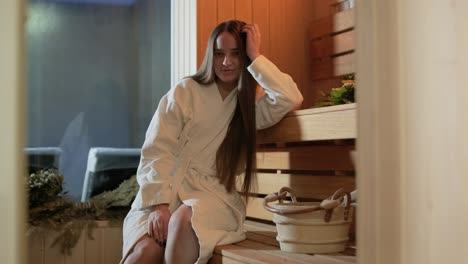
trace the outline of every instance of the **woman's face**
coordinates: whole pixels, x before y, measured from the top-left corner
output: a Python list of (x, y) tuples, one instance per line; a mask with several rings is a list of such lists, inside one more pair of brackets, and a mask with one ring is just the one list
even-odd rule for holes
[(237, 43), (233, 35), (227, 32), (222, 32), (217, 38), (215, 43), (214, 54), (214, 67), (215, 73), (217, 77), (221, 82), (236, 85), (240, 75), (240, 53), (238, 48)]

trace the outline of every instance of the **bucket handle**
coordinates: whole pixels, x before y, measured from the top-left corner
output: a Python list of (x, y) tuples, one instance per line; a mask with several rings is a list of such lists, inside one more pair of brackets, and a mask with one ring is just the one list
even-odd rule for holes
[(292, 189), (288, 187), (282, 187), (279, 192), (274, 193), (270, 194), (265, 197), (263, 202), (263, 206), (267, 211), (278, 214), (283, 215), (306, 213), (323, 210), (326, 210), (325, 218), (324, 220), (329, 223), (334, 208), (340, 205), (343, 201), (345, 196), (347, 196), (344, 213), (344, 217), (345, 221), (348, 221), (351, 202), (351, 195), (348, 193), (344, 193), (342, 189), (337, 190), (332, 196), (328, 199), (323, 200), (320, 206), (310, 206), (306, 208), (294, 209), (280, 209), (271, 207), (268, 203), (276, 201), (282, 202), (283, 199), (286, 198), (289, 192), (291, 198), (294, 203), (297, 203), (297, 199)]
[(279, 192), (274, 193), (270, 194), (265, 197), (263, 202), (263, 206), (267, 211), (278, 214), (284, 215), (304, 213), (322, 210), (324, 209), (320, 206), (311, 206), (306, 208), (296, 209), (282, 209), (274, 208), (269, 205), (270, 202), (278, 201), (281, 202), (285, 197), (286, 199), (288, 192), (293, 202), (297, 202), (297, 199), (294, 193), (290, 188), (286, 187), (282, 187)]
[(339, 188), (330, 198), (323, 200), (320, 206), (326, 210), (326, 213), (324, 217), (325, 222), (329, 222), (331, 219), (333, 212), (334, 209), (345, 201), (344, 218), (345, 221), (347, 221), (349, 217), (349, 214), (352, 200), (351, 199), (351, 194), (348, 192), (343, 192), (343, 188)]

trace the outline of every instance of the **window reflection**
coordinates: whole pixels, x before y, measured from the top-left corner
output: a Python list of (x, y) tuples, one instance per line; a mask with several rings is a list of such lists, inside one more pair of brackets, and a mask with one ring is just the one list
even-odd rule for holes
[[(143, 142), (145, 130), (162, 95), (170, 88), (170, 0), (41, 0), (30, 0), (28, 7), (27, 38), (28, 46), (28, 118), (27, 151), (30, 162), (30, 170), (45, 167), (57, 166), (65, 178), (65, 186), (71, 198), (79, 200), (81, 197), (90, 149), (98, 147), (123, 148), (139, 148)], [(59, 156), (58, 160), (49, 158), (52, 155)]]

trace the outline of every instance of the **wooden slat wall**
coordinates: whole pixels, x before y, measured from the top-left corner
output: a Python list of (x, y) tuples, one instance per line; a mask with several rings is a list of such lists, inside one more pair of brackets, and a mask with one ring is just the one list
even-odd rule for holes
[(322, 17), (314, 21), (310, 29), (310, 34), (311, 55), (312, 67), (311, 76), (315, 94), (315, 98), (322, 98), (322, 92), (328, 92), (331, 88), (341, 86), (340, 82), (343, 76), (355, 72), (355, 67), (354, 50), (355, 46), (354, 35), (354, 9), (348, 9), (336, 13), (333, 11), (327, 16)]
[(356, 134), (356, 104), (350, 104), (313, 109), (308, 109), (296, 111), (291, 113), (275, 126), (259, 132), (258, 139), (259, 145), (257, 149), (257, 172), (258, 185), (248, 205), (247, 213), (249, 217), (267, 220), (272, 220), (272, 215), (263, 208), (262, 204), (264, 195), (276, 192), (283, 186), (291, 187), (299, 198), (321, 200), (330, 196), (341, 187), (346, 191), (351, 191), (355, 189), (355, 172), (350, 153), (355, 148), (354, 141)]
[[(218, 23), (218, 0), (198, 0), (197, 3), (197, 65), (199, 66), (203, 59), (207, 45), (208, 38), (212, 30)], [(229, 3), (234, 1), (225, 0), (226, 4), (225, 12), (221, 12), (221, 17), (225, 18), (231, 16), (230, 10), (233, 8)]]
[(82, 230), (80, 239), (73, 249), (71, 255), (62, 254), (60, 250), (60, 244), (50, 247), (58, 235), (56, 231), (51, 230), (44, 233), (34, 233), (28, 240), (29, 244), (28, 253), (28, 263), (41, 264), (55, 263), (60, 264), (104, 263), (119, 263), (122, 253), (122, 229), (121, 224), (112, 224), (101, 220), (92, 231), (93, 240), (88, 237), (87, 230)]
[(299, 197), (322, 199), (329, 197), (331, 195), (330, 190), (333, 191), (343, 187), (345, 191), (353, 191), (355, 188), (355, 180), (353, 175), (314, 175), (285, 173), (281, 174), (269, 173), (257, 173), (258, 182), (261, 183), (256, 191), (258, 193), (267, 194), (278, 192), (282, 186), (288, 186), (292, 188)]
[(257, 153), (257, 165), (258, 169), (270, 170), (274, 169), (279, 170), (324, 171), (325, 170), (337, 170), (344, 171), (353, 170), (349, 153), (354, 147), (349, 145), (336, 146), (331, 144), (322, 146), (306, 145), (278, 148), (274, 147), (268, 148), (260, 148)]
[(254, 202), (249, 203), (247, 215), (251, 217), (271, 220), (271, 214), (265, 211), (261, 205), (263, 196), (279, 191), (281, 187), (286, 186), (291, 187), (299, 198), (305, 198), (321, 200), (330, 196), (337, 190), (341, 188), (350, 192), (356, 189), (355, 180), (355, 171), (350, 157), (350, 153), (354, 148), (354, 141), (350, 140), (346, 145), (329, 145), (317, 146), (305, 144), (300, 146), (288, 147), (283, 147), (281, 151), (274, 147), (261, 149), (258, 153), (258, 160), (257, 165), (259, 170), (257, 174), (258, 185), (253, 198)]
[(330, 12), (330, 5), (337, 0), (197, 0), (198, 19), (197, 28), (197, 60), (199, 66), (205, 53), (206, 45), (211, 30), (220, 22), (231, 19), (239, 19), (249, 23), (257, 23), (261, 29), (262, 39), (261, 49), (262, 53), (275, 63), (281, 70), (292, 76), (304, 96), (304, 102), (302, 108), (309, 108), (314, 105), (318, 91), (312, 78), (312, 63), (310, 37), (309, 33), (313, 22), (328, 16)]

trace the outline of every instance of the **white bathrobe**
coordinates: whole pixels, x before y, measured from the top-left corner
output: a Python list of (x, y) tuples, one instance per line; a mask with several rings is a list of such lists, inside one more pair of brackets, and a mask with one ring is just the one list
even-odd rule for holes
[[(171, 213), (182, 203), (192, 207), (192, 225), (198, 238), (200, 247), (199, 257), (196, 263), (207, 263), (215, 246), (238, 242), (245, 239), (243, 224), (246, 215), (245, 203), (237, 192), (228, 193), (215, 176), (215, 164), (216, 152), (225, 137), (229, 123), (234, 113), (237, 101), (237, 89), (234, 89), (223, 101), (215, 82), (205, 86), (187, 78), (181, 81), (163, 97), (146, 133), (146, 138), (142, 148), (141, 161), (136, 174), (140, 189), (124, 222), (123, 231), (123, 261), (135, 243), (147, 232), (147, 220), (150, 206), (168, 202)], [(267, 128), (277, 123), (290, 111), (299, 106), (303, 99), (296, 85), (290, 76), (282, 72), (264, 56), (260, 56), (247, 68), (266, 93), (256, 102), (256, 123), (257, 129)]]

